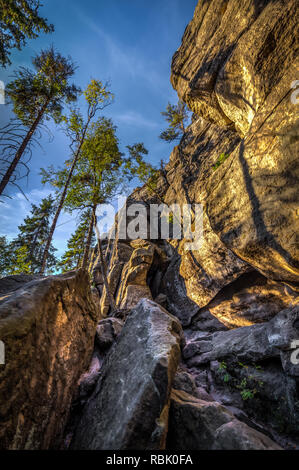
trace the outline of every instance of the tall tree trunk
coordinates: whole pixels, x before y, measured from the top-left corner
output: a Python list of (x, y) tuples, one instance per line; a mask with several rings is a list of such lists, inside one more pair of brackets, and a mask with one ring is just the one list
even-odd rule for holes
[(94, 220), (96, 209), (96, 204), (92, 209), (92, 210), (89, 227), (88, 230), (86, 242), (83, 259), (82, 262), (82, 266), (85, 270), (87, 267), (88, 261), (90, 252), (92, 236), (93, 234), (94, 224)]
[(0, 183), (0, 195), (3, 193), (13, 174), (21, 158), (27, 147), (27, 146), (36, 130), (45, 111), (48, 105), (48, 100), (38, 114), (38, 115), (28, 131), (14, 158), (2, 179)]
[(89, 117), (83, 131), (82, 136), (75, 154), (71, 168), (61, 196), (59, 204), (54, 217), (52, 223), (47, 241), (44, 251), (42, 261), (42, 265), (40, 270), (40, 274), (44, 274), (46, 267), (49, 250), (53, 237), (56, 228), (57, 222), (64, 204), (65, 199), (71, 179), (81, 151), (82, 146), (84, 142), (86, 133), (91, 119), (91, 115)]
[(42, 260), (42, 264), (40, 274), (44, 274), (46, 267), (50, 246), (53, 238), (57, 223), (59, 217), (64, 204), (65, 199), (72, 176), (80, 153), (81, 147), (76, 153), (71, 168), (69, 172), (68, 177), (63, 190), (58, 207), (54, 216), (47, 241), (45, 247)]
[(111, 310), (112, 313), (117, 310), (115, 301), (110, 289), (107, 277), (107, 268), (103, 253), (102, 247), (99, 230), (97, 226), (97, 217), (95, 213), (94, 218), (94, 224), (97, 237), (97, 242), (99, 251), (100, 259), (101, 270), (107, 294), (108, 297)]

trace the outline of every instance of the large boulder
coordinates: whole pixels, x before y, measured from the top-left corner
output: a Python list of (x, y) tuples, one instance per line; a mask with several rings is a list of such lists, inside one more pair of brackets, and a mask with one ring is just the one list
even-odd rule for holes
[(88, 274), (82, 270), (63, 275), (47, 277), (26, 282), (18, 289), (4, 296), (0, 301), (0, 339), (5, 345), (5, 365), (0, 365), (0, 449), (47, 449), (59, 446), (69, 412), (71, 402), (77, 386), (78, 379), (88, 366), (92, 354), (97, 317), (95, 307), (91, 299)]
[(172, 383), (180, 357), (180, 342), (181, 328), (179, 322), (159, 305), (144, 298), (131, 312), (117, 341), (111, 350), (101, 370), (100, 377), (94, 392), (85, 406), (78, 426), (71, 444), (71, 449), (81, 449), (96, 450), (111, 449), (115, 450), (126, 449), (159, 449), (164, 448), (168, 424), (168, 413), (170, 394)]
[(168, 444), (169, 449), (174, 450), (267, 450), (277, 450), (282, 448), (268, 437), (236, 419), (230, 411), (219, 403), (214, 401), (206, 401), (189, 394), (181, 390), (173, 390), (171, 396), (171, 402)]
[[(268, 322), (226, 331), (222, 331), (216, 332), (194, 341), (189, 342), (185, 347), (183, 353), (184, 357), (190, 365), (197, 365), (223, 359), (231, 356), (241, 361), (248, 361), (255, 362), (271, 358), (281, 358), (283, 365), (287, 371), (293, 375), (299, 375), (299, 366), (290, 370), (288, 363), (291, 364), (292, 344), (298, 337), (298, 331), (299, 307), (295, 306), (281, 312)], [(288, 360), (284, 357), (287, 356)]]

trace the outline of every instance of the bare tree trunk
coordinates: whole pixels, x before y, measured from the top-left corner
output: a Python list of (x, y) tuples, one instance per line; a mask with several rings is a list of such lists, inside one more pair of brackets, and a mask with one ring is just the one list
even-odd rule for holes
[(56, 227), (58, 219), (64, 204), (65, 199), (71, 179), (81, 151), (82, 146), (84, 142), (86, 133), (91, 119), (91, 115), (89, 117), (83, 131), (82, 136), (75, 154), (71, 168), (60, 199), (59, 205), (57, 209), (54, 217), (52, 223), (50, 231), (44, 251), (43, 256), (41, 269), (39, 274), (43, 274), (45, 272), (47, 261), (49, 250), (53, 237)]
[(59, 204), (54, 217), (52, 223), (47, 241), (45, 247), (42, 260), (42, 264), (40, 274), (44, 274), (46, 267), (49, 250), (53, 237), (56, 228), (57, 222), (64, 204), (65, 199), (67, 192), (73, 173), (75, 167), (79, 157), (81, 146), (76, 153), (66, 182), (61, 196)]
[(27, 133), (14, 158), (2, 179), (0, 183), (0, 195), (2, 194), (10, 180), (21, 158), (27, 147), (27, 146), (36, 130), (45, 111), (48, 104), (48, 101), (43, 107), (38, 114), (37, 118), (35, 120)]
[(99, 230), (97, 226), (97, 217), (95, 214), (94, 218), (95, 232), (96, 230), (98, 248), (99, 250), (100, 260), (101, 270), (104, 282), (104, 283), (108, 297), (110, 306), (112, 313), (117, 309), (115, 301), (110, 289), (108, 282), (107, 275), (107, 268), (103, 253)]
[(95, 246), (92, 250), (92, 253), (90, 258), (91, 258), (89, 262), (88, 271), (90, 273), (91, 273), (93, 268), (95, 257)]
[(92, 209), (92, 210), (89, 227), (88, 230), (86, 242), (83, 259), (82, 262), (82, 266), (85, 270), (87, 267), (88, 261), (90, 252), (92, 236), (93, 235), (94, 223), (94, 219), (96, 210), (96, 206), (95, 205)]

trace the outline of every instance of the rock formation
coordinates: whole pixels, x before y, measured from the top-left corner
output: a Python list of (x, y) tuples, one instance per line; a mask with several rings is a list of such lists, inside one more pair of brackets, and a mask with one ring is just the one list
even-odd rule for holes
[[(71, 449), (288, 449), (299, 448), (299, 365), (292, 360), (294, 343), (299, 340), (299, 252), (298, 193), (299, 171), (298, 106), (291, 98), (293, 81), (299, 78), (299, 13), (297, 0), (199, 0), (193, 18), (185, 30), (182, 43), (172, 60), (171, 81), (179, 96), (193, 112), (192, 122), (171, 154), (169, 163), (161, 174), (154, 192), (147, 187), (137, 188), (127, 201), (127, 206), (140, 202), (150, 218), (150, 204), (201, 204), (203, 208), (203, 235), (200, 249), (186, 251), (187, 239), (173, 240), (151, 239), (149, 229), (144, 240), (110, 239), (103, 244), (110, 288), (119, 310), (111, 312), (99, 262), (94, 263), (92, 303), (86, 278), (82, 272), (56, 278), (32, 280), (21, 290), (16, 282), (6, 281), (17, 290), (3, 299), (0, 308), (0, 331), (8, 346), (8, 367), (1, 369), (1, 415), (4, 419), (0, 434), (2, 448), (48, 448), (57, 445)], [(39, 428), (35, 428), (29, 413), (38, 405)], [(120, 213), (115, 220), (116, 226), (121, 223)], [(27, 307), (21, 315), (20, 302)], [(15, 305), (11, 314), (6, 306)]]
[[(32, 450), (53, 448), (60, 445), (72, 400), (77, 387), (78, 380), (89, 364), (94, 344), (94, 335), (98, 317), (91, 299), (88, 275), (82, 271), (33, 280), (31, 276), (19, 276), (0, 281), (2, 285), (0, 304), (0, 337), (5, 346), (5, 365), (0, 365), (0, 448), (15, 450), (25, 449)], [(16, 290), (4, 292), (4, 286), (15, 289)]]
[(144, 298), (139, 302), (137, 307), (130, 313), (118, 340), (106, 360), (101, 371), (100, 378), (92, 395), (83, 409), (81, 419), (76, 429), (71, 448), (76, 449), (94, 450), (117, 449), (160, 449), (165, 447), (168, 425), (168, 413), (172, 383), (180, 358), (180, 345), (181, 327), (177, 319), (170, 315), (158, 305)]

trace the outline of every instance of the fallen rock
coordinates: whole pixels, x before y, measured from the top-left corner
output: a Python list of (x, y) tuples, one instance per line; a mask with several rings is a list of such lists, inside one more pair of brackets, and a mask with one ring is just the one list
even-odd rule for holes
[(281, 449), (276, 443), (266, 436), (237, 420), (234, 416), (228, 409), (217, 402), (206, 401), (195, 397), (183, 391), (173, 390), (171, 396), (171, 401), (168, 442), (167, 443), (169, 449), (174, 450), (202, 450), (223, 449), (238, 450), (245, 449), (264, 450), (269, 449), (276, 450)]
[[(283, 370), (281, 362), (278, 358), (268, 359), (258, 363), (242, 362), (231, 356), (220, 362), (215, 361), (210, 364), (209, 381), (209, 390), (214, 399), (227, 406), (238, 419), (264, 433), (265, 429), (282, 447), (289, 449), (298, 448), (298, 425), (299, 421), (298, 394), (298, 381), (295, 376), (291, 376)], [(238, 414), (241, 409), (243, 414)], [(258, 423), (259, 429), (255, 428)]]
[(130, 314), (120, 335), (104, 363), (98, 383), (93, 394), (83, 410), (81, 418), (71, 445), (71, 449), (104, 450), (111, 449), (115, 450), (126, 449), (164, 449), (167, 430), (169, 400), (172, 383), (180, 358), (180, 342), (181, 328), (178, 321), (157, 304), (144, 298)]
[(234, 419), (234, 420), (219, 427), (215, 433), (215, 441), (213, 445), (213, 450), (283, 450), (282, 448), (268, 437), (244, 423)]
[(87, 272), (81, 270), (58, 276), (51, 276), (29, 282), (0, 301), (0, 338), (5, 344), (6, 365), (0, 366), (0, 449), (27, 450), (47, 449), (59, 446), (69, 412), (71, 401), (76, 391), (79, 378), (89, 365), (94, 343), (94, 333), (98, 318), (92, 301)]
[[(233, 330), (216, 332), (202, 339), (188, 343), (184, 348), (183, 355), (190, 366), (192, 366), (226, 358), (230, 356), (236, 358), (241, 361), (257, 362), (269, 358), (279, 358), (288, 354), (289, 360), (292, 353), (291, 343), (298, 337), (298, 331), (296, 327), (296, 323), (299, 317), (299, 306), (294, 306), (281, 312), (268, 322), (251, 326), (239, 328)], [(299, 371), (299, 365), (291, 372), (297, 375)], [(292, 369), (287, 369), (289, 373)]]

